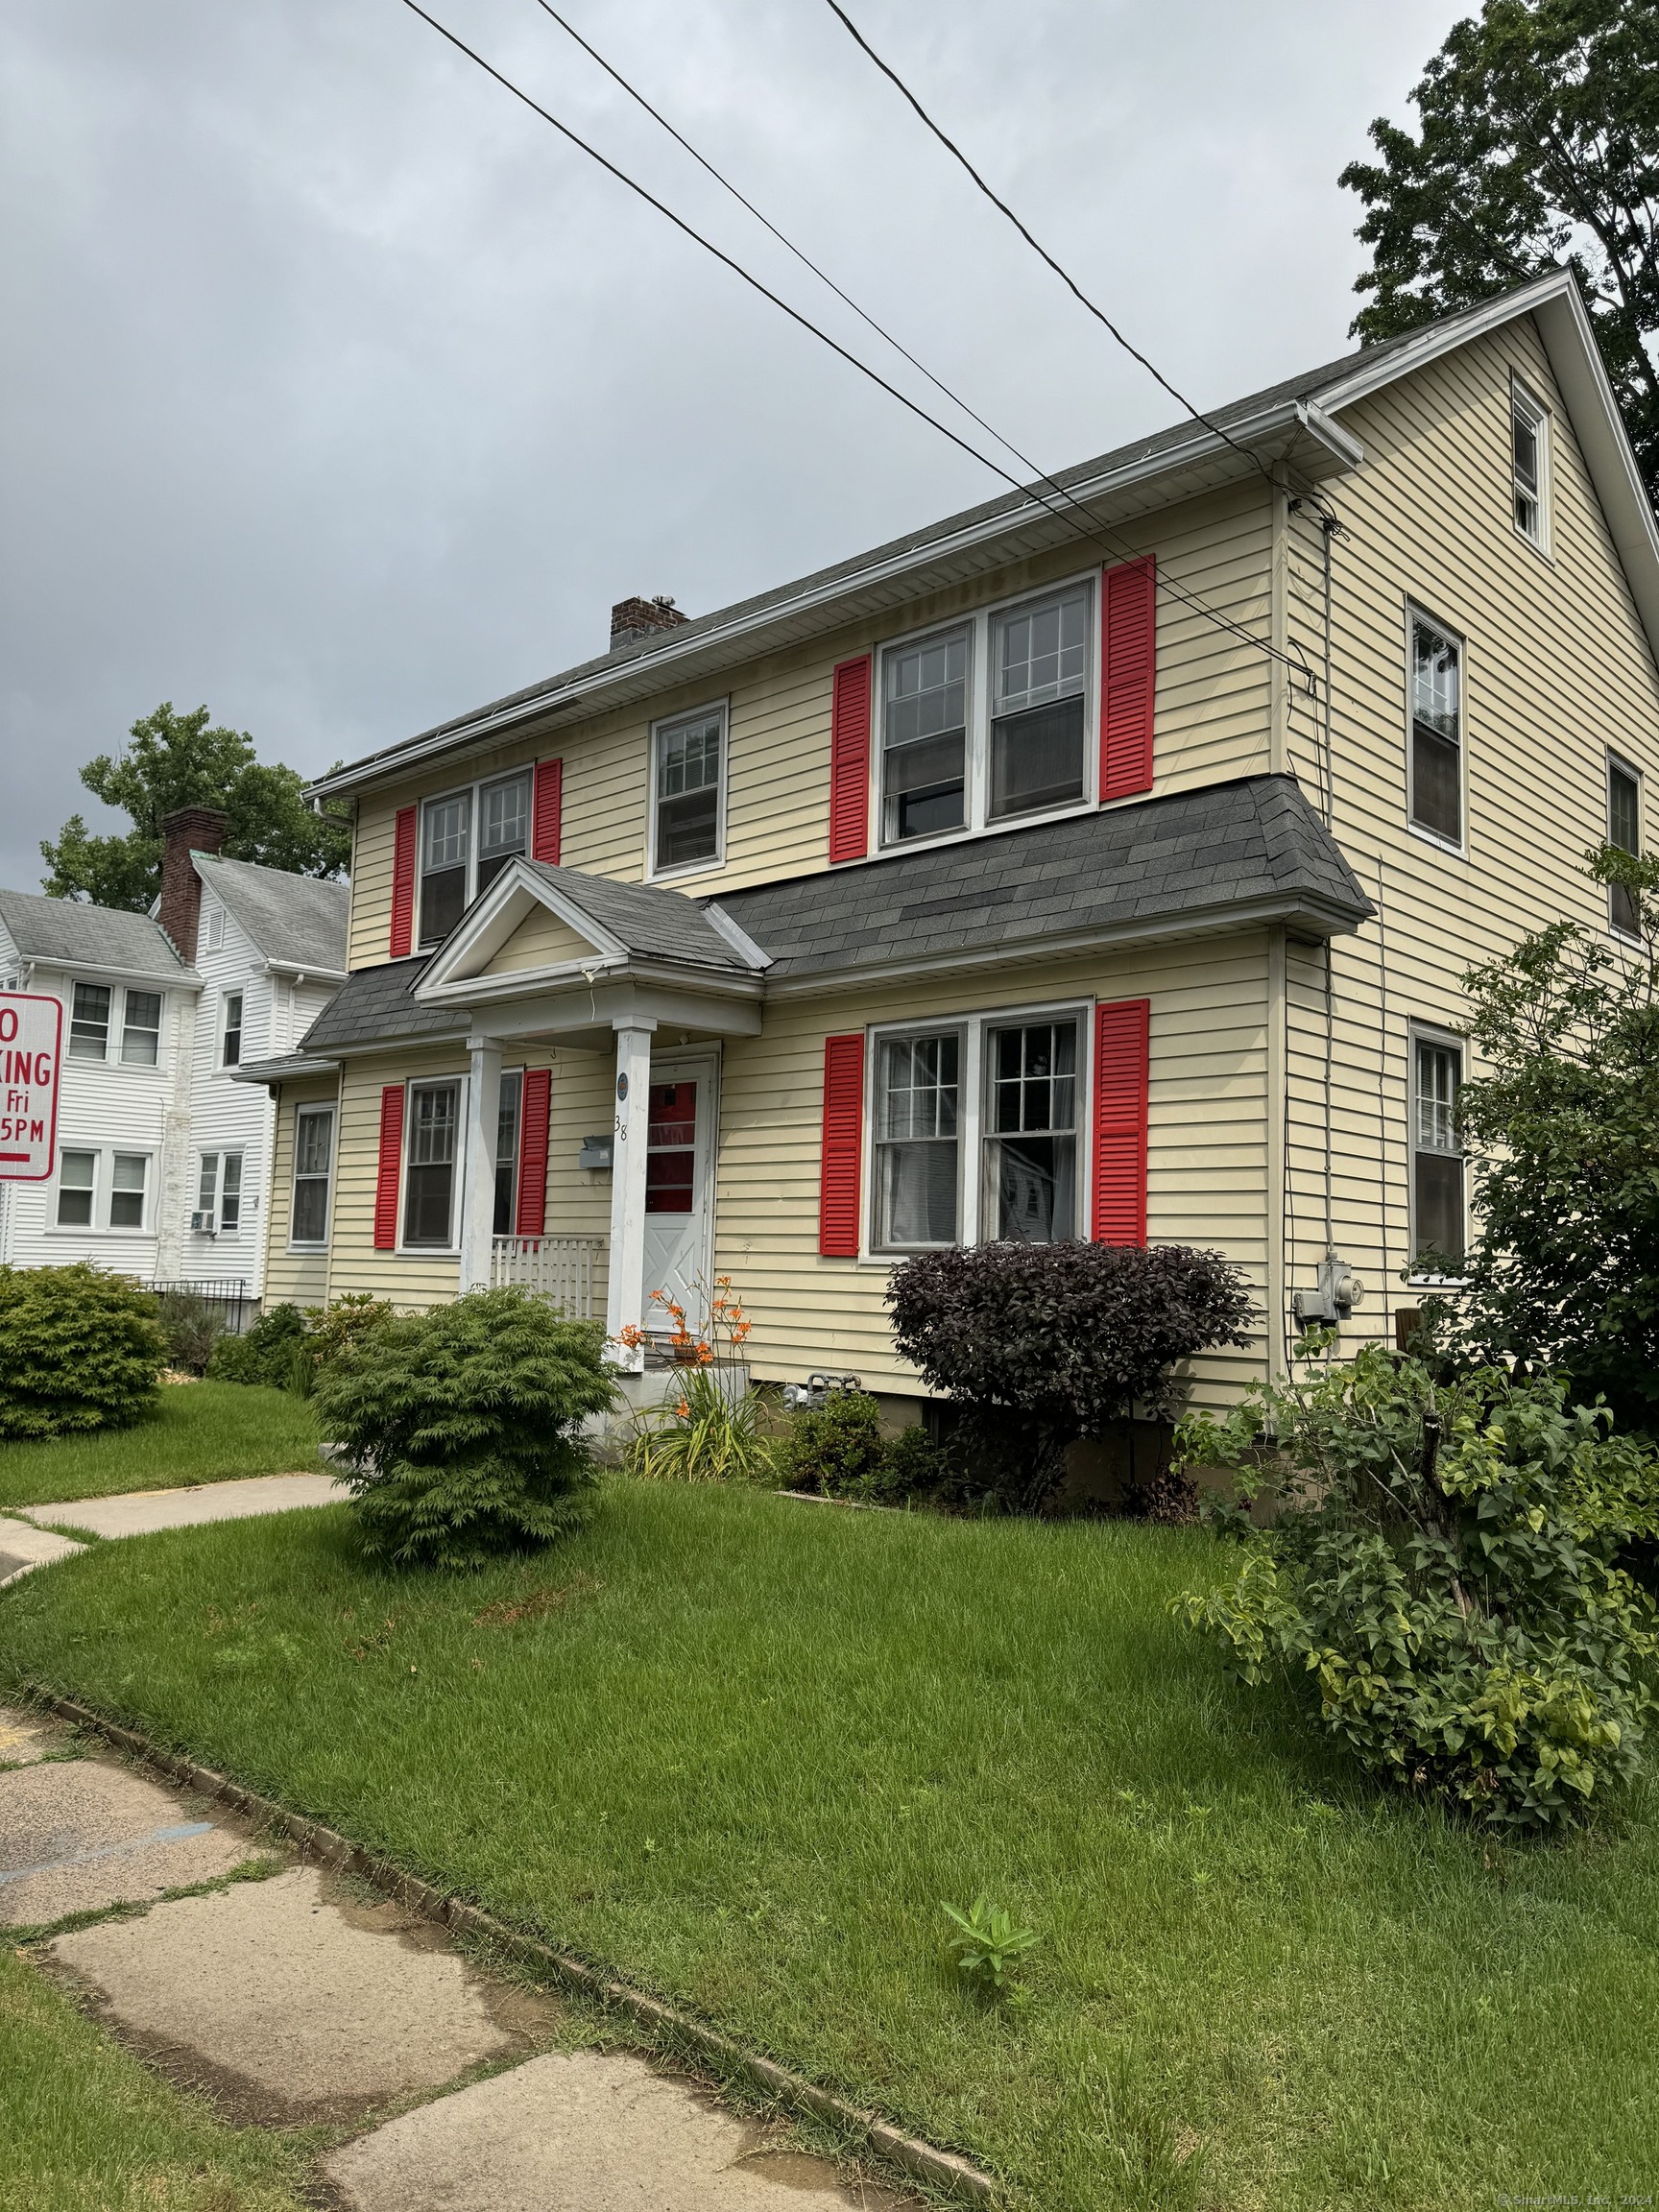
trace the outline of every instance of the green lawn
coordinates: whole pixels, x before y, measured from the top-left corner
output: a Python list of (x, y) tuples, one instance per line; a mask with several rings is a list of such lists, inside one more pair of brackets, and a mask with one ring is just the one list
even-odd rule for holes
[[(751, 1492), (612, 1481), (586, 1532), (556, 1553), (457, 1581), (367, 1570), (342, 1508), (106, 1545), (19, 1584), (0, 1604), (0, 1683), (40, 1680), (146, 1727), (443, 1883), (698, 2010), (747, 2041), (995, 2167), (1020, 2207), (1353, 2208), (1479, 2206), (1566, 2192), (1643, 2199), (1659, 2166), (1651, 2023), (1659, 2007), (1659, 1837), (1649, 1800), (1627, 1831), (1553, 1849), (1503, 1850), (1364, 1791), (1267, 1701), (1232, 1689), (1210, 1649), (1168, 1616), (1168, 1596), (1221, 1565), (1210, 1538), (1112, 1524), (989, 1522), (837, 1511)], [(984, 1889), (1042, 1932), (1025, 2007), (996, 2014), (953, 1985), (938, 1902)]]
[(262, 1474), (320, 1470), (315, 1421), (307, 1402), (282, 1390), (203, 1381), (160, 1389), (156, 1413), (132, 1428), (39, 1442), (0, 1442), (0, 1509), (150, 1489), (184, 1486)]
[(234, 2130), (216, 2121), (203, 2104), (180, 2096), (80, 2012), (46, 1979), (12, 1951), (0, 1950), (0, 2202), (5, 2212), (300, 2212), (298, 2154), (270, 2134)]

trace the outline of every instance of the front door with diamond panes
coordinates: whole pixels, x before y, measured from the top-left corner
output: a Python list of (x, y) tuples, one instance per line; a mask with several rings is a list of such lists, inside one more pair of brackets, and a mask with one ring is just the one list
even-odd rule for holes
[(701, 1322), (704, 1291), (710, 1270), (713, 1194), (712, 1164), (718, 1061), (713, 1056), (654, 1058), (649, 1096), (644, 1245), (644, 1326), (661, 1335), (672, 1327), (662, 1305), (650, 1297), (658, 1289), (685, 1308), (691, 1328)]

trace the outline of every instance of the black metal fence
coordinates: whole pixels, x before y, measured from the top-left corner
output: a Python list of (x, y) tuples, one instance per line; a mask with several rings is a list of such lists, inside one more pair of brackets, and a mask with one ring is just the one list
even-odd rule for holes
[(156, 1294), (172, 1292), (189, 1294), (199, 1298), (216, 1312), (228, 1333), (242, 1334), (250, 1318), (249, 1282), (242, 1278), (195, 1278), (167, 1281), (151, 1280), (140, 1286)]

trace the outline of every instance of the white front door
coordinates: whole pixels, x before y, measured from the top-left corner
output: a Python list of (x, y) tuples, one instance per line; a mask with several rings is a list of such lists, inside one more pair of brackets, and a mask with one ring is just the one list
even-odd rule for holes
[(719, 1062), (716, 1055), (653, 1054), (649, 1096), (644, 1241), (644, 1326), (654, 1334), (667, 1334), (673, 1323), (651, 1292), (661, 1290), (686, 1310), (687, 1326), (695, 1332), (704, 1318), (703, 1308), (711, 1263), (715, 1121)]

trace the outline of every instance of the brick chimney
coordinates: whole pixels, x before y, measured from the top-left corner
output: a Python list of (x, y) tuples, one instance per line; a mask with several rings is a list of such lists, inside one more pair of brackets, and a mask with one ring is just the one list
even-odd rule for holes
[(659, 596), (648, 600), (638, 597), (632, 597), (614, 604), (612, 610), (610, 646), (613, 651), (685, 623), (689, 618), (677, 609), (671, 597)]
[(215, 854), (221, 850), (228, 824), (226, 812), (209, 806), (194, 805), (176, 810), (161, 821), (164, 845), (158, 921), (184, 963), (192, 964), (196, 956), (202, 885), (189, 855), (194, 851)]

